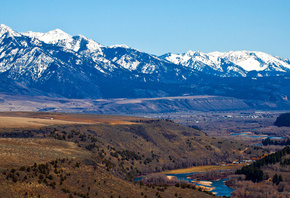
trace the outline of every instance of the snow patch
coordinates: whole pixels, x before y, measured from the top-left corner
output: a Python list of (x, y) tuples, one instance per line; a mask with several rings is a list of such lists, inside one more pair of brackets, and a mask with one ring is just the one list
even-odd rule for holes
[(138, 66), (141, 63), (137, 60), (134, 60), (131, 56), (127, 56), (125, 55), (123, 56), (118, 60), (115, 62), (117, 63), (126, 69), (131, 70), (129, 71), (136, 70)]
[(252, 70), (258, 71), (262, 71), (268, 66), (264, 66), (264, 68), (259, 61), (258, 61), (252, 57), (249, 58), (235, 63), (244, 69), (244, 70), (249, 71), (254, 71)]
[[(83, 54), (89, 53), (93, 53), (93, 52), (97, 53), (102, 54), (102, 49), (100, 48), (104, 47), (104, 46), (96, 42), (81, 35), (77, 35), (79, 36), (76, 36), (65, 39), (60, 40), (57, 44), (56, 42), (57, 45), (66, 49), (67, 50), (72, 50), (76, 52), (77, 52), (81, 49)], [(85, 47), (80, 45), (84, 45), (82, 44), (85, 43)]]

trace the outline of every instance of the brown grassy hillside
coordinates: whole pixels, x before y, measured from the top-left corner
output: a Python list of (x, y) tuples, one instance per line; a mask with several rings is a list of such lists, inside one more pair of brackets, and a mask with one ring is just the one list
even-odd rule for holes
[[(11, 113), (0, 113), (0, 123), (2, 118), (7, 120), (10, 116), (10, 124), (0, 124), (0, 177), (0, 195), (7, 195), (7, 197), (52, 197), (111, 197), (128, 197), (175, 197), (175, 193), (184, 197), (206, 197), (210, 195), (199, 191), (187, 188), (183, 189), (172, 186), (166, 187), (152, 187), (135, 185), (132, 181), (133, 177), (147, 173), (158, 172), (170, 169), (225, 162), (262, 155), (264, 151), (253, 147), (246, 146), (240, 142), (220, 139), (208, 136), (204, 133), (198, 130), (182, 126), (169, 120), (155, 120), (132, 117), (108, 116), (77, 114), (43, 113), (26, 113), (21, 112)], [(25, 120), (23, 128), (19, 127), (19, 120)]]

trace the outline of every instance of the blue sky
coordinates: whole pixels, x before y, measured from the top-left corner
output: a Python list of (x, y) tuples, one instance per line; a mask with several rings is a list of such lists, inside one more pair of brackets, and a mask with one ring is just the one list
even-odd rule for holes
[(124, 44), (152, 54), (161, 55), (168, 52), (177, 53), (182, 53), (189, 50), (206, 52), (219, 51), (251, 50), (261, 51), (290, 59), (290, 1), (286, 0), (206, 0), (195, 1), (191, 0), (127, 0), (69, 0), (25, 0), (0, 0), (0, 23), (4, 24), (19, 32), (29, 31), (44, 32), (58, 28), (72, 35), (80, 34), (92, 39), (104, 45)]

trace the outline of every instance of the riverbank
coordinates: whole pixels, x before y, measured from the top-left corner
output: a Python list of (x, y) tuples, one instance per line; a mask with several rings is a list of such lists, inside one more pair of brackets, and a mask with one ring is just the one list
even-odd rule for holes
[[(183, 181), (186, 182), (193, 184), (199, 189), (203, 191), (208, 191), (218, 196), (231, 196), (231, 193), (235, 190), (225, 185), (225, 181), (229, 179), (223, 177), (219, 178), (215, 176), (213, 180), (207, 180), (194, 178), (195, 173), (196, 174), (202, 174), (208, 172), (214, 171), (215, 172), (222, 172), (226, 171), (230, 172), (230, 170), (234, 170), (238, 168), (241, 168), (243, 166), (240, 164), (230, 164), (226, 165), (216, 165), (200, 166), (187, 168), (168, 171), (162, 172), (163, 173), (158, 173), (159, 177), (155, 177), (156, 182), (158, 178), (161, 178), (162, 174), (167, 180), (167, 182), (178, 182), (179, 180), (179, 183)], [(144, 177), (141, 177), (135, 178), (134, 182), (135, 181), (139, 181), (145, 178), (145, 175)]]
[(166, 171), (162, 172), (162, 174), (183, 174), (195, 172), (202, 172), (216, 170), (231, 170), (235, 169), (240, 168), (244, 165), (241, 164), (229, 164), (225, 165), (215, 165), (199, 166), (186, 168), (182, 169), (178, 169)]

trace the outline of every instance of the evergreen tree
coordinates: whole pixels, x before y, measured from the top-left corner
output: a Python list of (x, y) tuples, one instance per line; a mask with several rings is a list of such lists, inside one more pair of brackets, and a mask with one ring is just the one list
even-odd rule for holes
[(274, 185), (275, 184), (276, 184), (278, 180), (278, 177), (277, 172), (273, 177), (272, 181)]
[(282, 176), (283, 175), (279, 175), (278, 181), (277, 185), (281, 182), (283, 181)]

